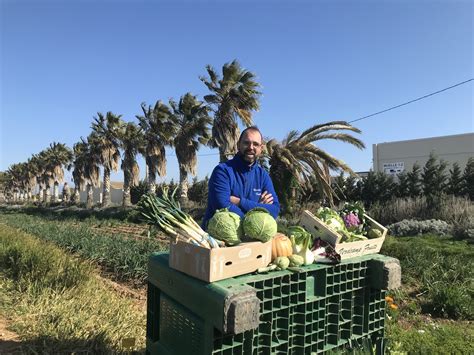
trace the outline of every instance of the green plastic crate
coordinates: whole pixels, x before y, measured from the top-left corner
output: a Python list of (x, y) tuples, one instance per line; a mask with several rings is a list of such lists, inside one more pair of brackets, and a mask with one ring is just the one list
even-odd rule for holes
[[(260, 303), (260, 321), (257, 328), (237, 334), (225, 334), (217, 329), (207, 317), (206, 313), (199, 315), (201, 308), (212, 309), (201, 300), (201, 304), (194, 304), (191, 296), (185, 302), (182, 294), (167, 294), (151, 281), (148, 286), (147, 353), (152, 354), (304, 354), (322, 353), (359, 344), (369, 339), (381, 353), (384, 333), (385, 307), (385, 291), (374, 289), (369, 286), (370, 269), (370, 259), (377, 257), (369, 255), (347, 261), (335, 266), (316, 264), (301, 268), (299, 272), (283, 271), (261, 275), (253, 274), (220, 281), (212, 284), (196, 284), (195, 280), (189, 277), (189, 281), (198, 289), (200, 285), (204, 288), (217, 287), (224, 290), (244, 286), (254, 288)], [(150, 269), (161, 263), (161, 272), (166, 258), (163, 254), (151, 258)], [(180, 273), (179, 277), (188, 280), (185, 275)], [(170, 269), (169, 273), (178, 272)]]

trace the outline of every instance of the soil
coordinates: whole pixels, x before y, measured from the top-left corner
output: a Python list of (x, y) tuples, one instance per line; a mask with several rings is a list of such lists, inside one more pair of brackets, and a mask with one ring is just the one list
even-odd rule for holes
[(8, 325), (8, 321), (4, 318), (0, 316), (0, 354), (13, 354), (21, 352), (21, 343), (19, 338), (17, 334), (7, 329)]

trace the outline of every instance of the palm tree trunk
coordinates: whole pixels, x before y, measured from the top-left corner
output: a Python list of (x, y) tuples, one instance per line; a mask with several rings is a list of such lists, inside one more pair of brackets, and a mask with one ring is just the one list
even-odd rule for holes
[(67, 203), (69, 202), (71, 197), (70, 192), (70, 191), (69, 187), (67, 183), (64, 183), (63, 188), (62, 194), (62, 198), (63, 202)]
[(73, 203), (78, 204), (80, 201), (80, 191), (78, 187), (76, 186), (75, 185), (74, 191), (72, 195), (72, 199), (71, 199)]
[(103, 187), (103, 192), (102, 207), (107, 207), (109, 206), (111, 202), (110, 191), (110, 175), (111, 173), (109, 168), (105, 167), (104, 168)]
[(92, 184), (87, 184), (87, 195), (86, 208), (90, 208), (89, 209), (93, 207), (93, 188)]
[(54, 181), (53, 189), (53, 193), (52, 200), (53, 202), (57, 202), (59, 199), (59, 183), (58, 181)]
[(180, 168), (180, 202), (182, 203), (186, 203), (188, 200), (188, 174), (186, 170), (182, 168)]
[(156, 180), (154, 172), (152, 171), (153, 167), (147, 164), (147, 175), (148, 191), (149, 193), (154, 194), (156, 193)]
[(130, 189), (131, 191), (130, 182), (130, 175), (131, 175), (129, 171), (124, 171), (124, 179), (123, 192), (123, 196), (122, 207), (126, 208), (131, 206), (131, 202)]
[(50, 203), (51, 201), (51, 190), (50, 186), (47, 185), (45, 188), (44, 195), (44, 202), (46, 203)]

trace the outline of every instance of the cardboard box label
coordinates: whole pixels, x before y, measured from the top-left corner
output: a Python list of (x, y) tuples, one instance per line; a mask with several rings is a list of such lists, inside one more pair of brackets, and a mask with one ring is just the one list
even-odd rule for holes
[(240, 259), (247, 258), (252, 254), (252, 250), (250, 248), (246, 248), (239, 251), (238, 256)]

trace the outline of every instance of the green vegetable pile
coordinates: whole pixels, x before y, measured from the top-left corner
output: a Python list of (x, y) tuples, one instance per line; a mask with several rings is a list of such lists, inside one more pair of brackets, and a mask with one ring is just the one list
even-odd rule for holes
[(242, 222), (244, 234), (248, 237), (252, 239), (258, 240), (263, 242), (267, 242), (272, 239), (277, 232), (277, 223), (275, 220), (265, 208), (256, 207), (246, 213)]
[(219, 240), (224, 241), (227, 246), (231, 246), (239, 244), (241, 241), (242, 232), (241, 221), (240, 216), (235, 213), (229, 211), (228, 208), (223, 208), (225, 209), (218, 210), (208, 222), (207, 231), (212, 237)]
[(370, 239), (377, 238), (382, 236), (382, 232), (376, 228), (372, 228), (367, 224), (364, 216), (365, 211), (361, 203), (357, 202), (355, 203), (345, 203), (343, 207), (339, 212), (327, 207), (320, 207), (316, 213), (316, 216), (322, 220), (328, 227), (341, 235), (341, 242), (352, 242)]

